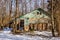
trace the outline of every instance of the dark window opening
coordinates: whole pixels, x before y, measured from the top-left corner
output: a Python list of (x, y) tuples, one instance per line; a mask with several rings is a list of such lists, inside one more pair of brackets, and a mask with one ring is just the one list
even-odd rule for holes
[(41, 12), (37, 12), (37, 15), (41, 15)]
[(39, 12), (37, 12), (37, 15), (39, 15)]

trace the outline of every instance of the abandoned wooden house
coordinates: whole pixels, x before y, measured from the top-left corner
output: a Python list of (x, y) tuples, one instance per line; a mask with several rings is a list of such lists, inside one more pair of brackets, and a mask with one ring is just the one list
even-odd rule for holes
[[(51, 25), (51, 19), (50, 14), (47, 13), (47, 12), (40, 8), (37, 9), (31, 12), (24, 15), (20, 16), (20, 18), (18, 18), (17, 23), (19, 25), (21, 25), (16, 27), (18, 31), (19, 30), (26, 30), (24, 31), (36, 30), (40, 31), (44, 30), (48, 30)], [(19, 21), (20, 19), (20, 23)]]

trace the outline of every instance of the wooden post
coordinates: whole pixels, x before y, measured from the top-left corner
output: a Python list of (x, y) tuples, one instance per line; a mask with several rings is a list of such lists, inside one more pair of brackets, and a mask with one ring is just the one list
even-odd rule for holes
[(37, 30), (37, 24), (35, 22), (34, 26), (34, 30)]
[(33, 30), (33, 24), (31, 22), (30, 26), (30, 30)]
[(43, 30), (43, 24), (42, 23), (38, 23), (38, 30), (41, 31)]

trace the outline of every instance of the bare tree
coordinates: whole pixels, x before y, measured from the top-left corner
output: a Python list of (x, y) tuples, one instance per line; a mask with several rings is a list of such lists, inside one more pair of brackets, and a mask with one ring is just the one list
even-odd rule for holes
[(27, 5), (26, 0), (25, 1), (25, 15), (27, 12), (27, 6), (26, 3)]
[(52, 1), (52, 16), (51, 14), (52, 20), (52, 35), (55, 36), (54, 31), (54, 26), (55, 28), (54, 23), (54, 17), (53, 6), (53, 0)]
[(35, 0), (35, 9), (37, 9), (37, 0)]
[(31, 1), (33, 0), (28, 1), (30, 2), (30, 13), (32, 10), (31, 5)]

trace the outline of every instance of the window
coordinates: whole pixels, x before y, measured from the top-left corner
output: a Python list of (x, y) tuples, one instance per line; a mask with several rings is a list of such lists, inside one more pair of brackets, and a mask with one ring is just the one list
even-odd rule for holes
[(39, 12), (37, 12), (37, 15), (39, 15)]
[(41, 12), (37, 12), (37, 15), (41, 15)]

